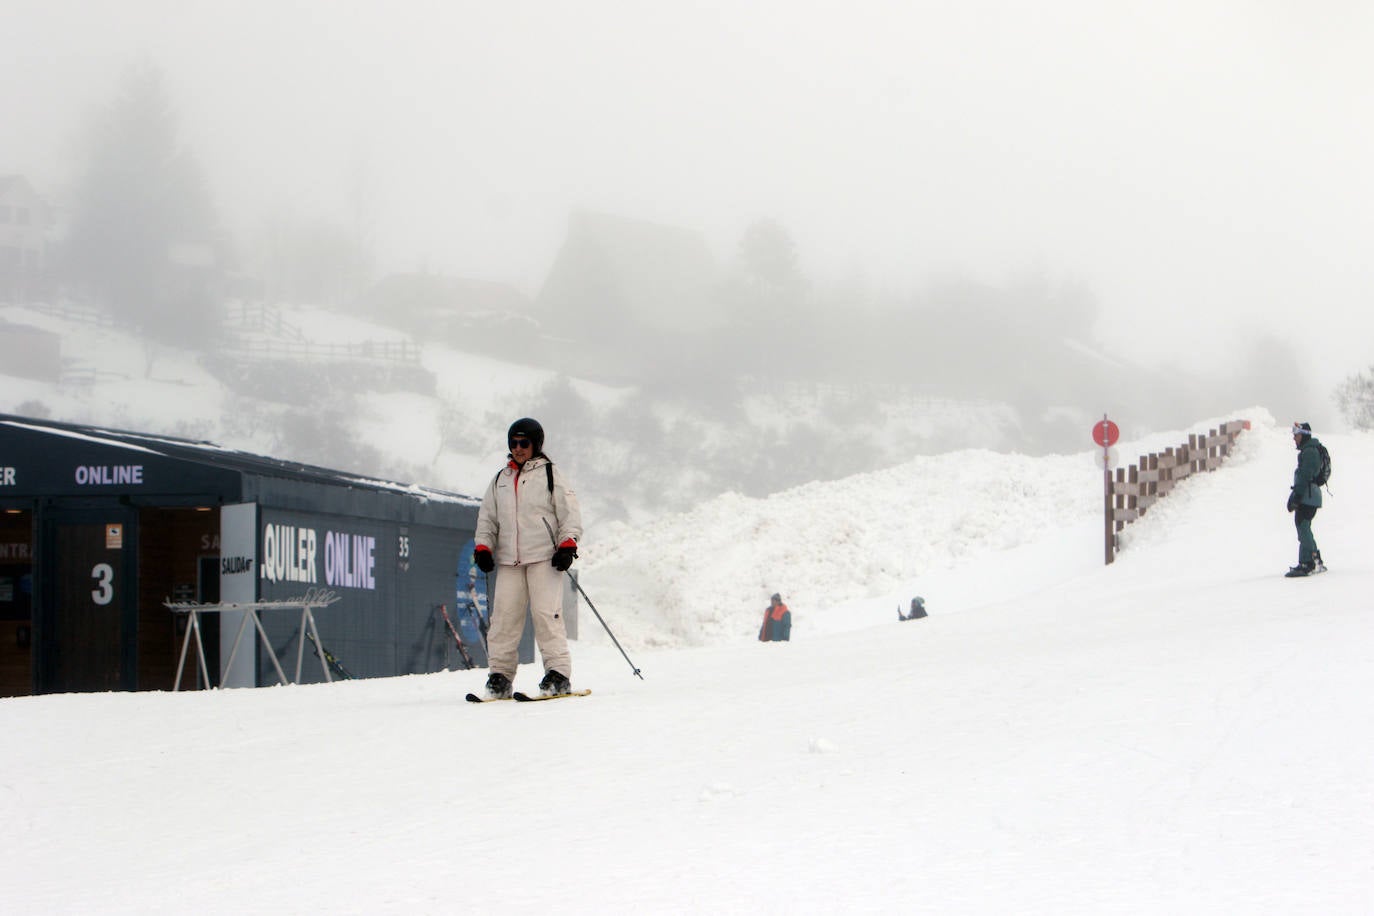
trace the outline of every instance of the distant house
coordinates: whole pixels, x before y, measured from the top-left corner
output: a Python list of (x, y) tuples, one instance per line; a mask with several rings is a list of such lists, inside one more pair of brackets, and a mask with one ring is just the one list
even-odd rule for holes
[(27, 179), (19, 175), (0, 175), (0, 301), (23, 301), (41, 296), (47, 290), (47, 240), (53, 221), (50, 207), (37, 193)]
[(539, 314), (554, 334), (591, 341), (606, 335), (621, 340), (627, 331), (682, 331), (718, 324), (722, 316), (716, 291), (720, 281), (719, 267), (703, 236), (696, 231), (603, 214), (580, 212), (572, 214), (565, 239), (538, 297)]

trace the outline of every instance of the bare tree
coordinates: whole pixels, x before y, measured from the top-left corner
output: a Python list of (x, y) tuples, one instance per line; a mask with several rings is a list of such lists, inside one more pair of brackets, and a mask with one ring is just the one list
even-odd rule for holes
[(1334, 399), (1341, 413), (1354, 428), (1362, 430), (1374, 429), (1374, 366), (1368, 371), (1354, 374), (1348, 378), (1335, 388)]

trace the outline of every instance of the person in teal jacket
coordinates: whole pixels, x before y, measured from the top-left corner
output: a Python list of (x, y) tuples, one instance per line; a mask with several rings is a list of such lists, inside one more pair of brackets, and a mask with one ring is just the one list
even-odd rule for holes
[(924, 599), (918, 595), (911, 600), (910, 613), (904, 616), (899, 606), (898, 611), (899, 620), (905, 621), (928, 617), (924, 604)]
[(1302, 577), (1326, 571), (1312, 531), (1312, 522), (1322, 503), (1322, 490), (1314, 481), (1322, 465), (1319, 440), (1313, 438), (1310, 423), (1294, 423), (1292, 430), (1295, 446), (1298, 450), (1298, 457), (1287, 507), (1294, 515), (1299, 545), (1298, 564), (1285, 573), (1287, 577)]

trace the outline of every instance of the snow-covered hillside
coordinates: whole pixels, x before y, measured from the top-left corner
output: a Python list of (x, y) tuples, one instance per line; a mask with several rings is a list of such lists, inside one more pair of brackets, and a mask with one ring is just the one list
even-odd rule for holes
[[(573, 678), (593, 696), (536, 705), (462, 703), (482, 671), (218, 693), (74, 695), (0, 699), (0, 731), (10, 736), (0, 788), (0, 859), (9, 875), (5, 912), (232, 913), (328, 909), (351, 913), (1038, 913), (1366, 913), (1374, 896), (1374, 729), (1374, 613), (1373, 484), (1374, 436), (1324, 435), (1338, 468), (1315, 528), (1331, 573), (1302, 581), (1281, 578), (1297, 547), (1284, 501), (1295, 456), (1285, 428), (1252, 411), (1254, 424), (1222, 470), (1190, 479), (1131, 529), (1116, 564), (1101, 565), (1100, 521), (1064, 477), (1094, 477), (1087, 455), (1039, 460), (968, 454), (959, 473), (926, 463), (766, 500), (730, 499), (635, 535), (605, 541), (582, 580), (611, 624), (632, 631), (642, 610), (621, 603), (680, 564), (722, 560), (703, 587), (753, 605), (736, 613), (715, 597), (712, 646), (633, 649), (643, 682), (585, 618)], [(791, 643), (760, 644), (749, 638), (767, 591), (802, 582)], [(931, 617), (899, 624), (894, 606), (919, 590)], [(763, 564), (769, 582), (735, 584), (728, 576)], [(865, 482), (890, 512), (863, 516)], [(896, 568), (896, 556), (917, 558), (911, 575)], [(539, 672), (522, 668), (516, 685), (532, 686)]]
[(545, 422), (549, 454), (566, 469), (582, 494), (589, 531), (610, 520), (644, 521), (666, 511), (684, 510), (728, 490), (763, 496), (811, 480), (832, 479), (897, 463), (906, 456), (974, 446), (1007, 450), (1023, 438), (1016, 412), (1004, 403), (954, 400), (892, 388), (769, 382), (714, 371), (715, 401), (696, 396), (690, 379), (681, 398), (639, 388), (604, 385), (410, 336), (392, 327), (322, 308), (233, 305), (227, 309), (222, 339), (202, 353), (149, 343), (93, 312), (0, 305), (0, 320), (60, 336), (62, 378), (48, 382), (0, 375), (0, 411), (215, 441), (228, 447), (390, 479), (479, 495), (504, 460), (504, 432), (515, 418), (533, 415)]

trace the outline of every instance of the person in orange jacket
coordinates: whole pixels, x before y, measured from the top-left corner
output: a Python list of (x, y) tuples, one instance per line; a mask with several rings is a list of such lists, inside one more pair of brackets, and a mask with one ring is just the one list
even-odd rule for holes
[(790, 641), (791, 615), (790, 610), (782, 600), (779, 593), (774, 593), (771, 597), (770, 606), (766, 609), (762, 626), (758, 637), (760, 641)]

